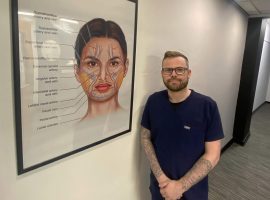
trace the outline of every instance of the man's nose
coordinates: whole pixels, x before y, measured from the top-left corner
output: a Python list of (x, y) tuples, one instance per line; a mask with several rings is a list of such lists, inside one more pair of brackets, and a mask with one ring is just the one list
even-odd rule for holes
[(177, 75), (175, 70), (173, 70), (171, 74), (171, 76), (176, 77)]

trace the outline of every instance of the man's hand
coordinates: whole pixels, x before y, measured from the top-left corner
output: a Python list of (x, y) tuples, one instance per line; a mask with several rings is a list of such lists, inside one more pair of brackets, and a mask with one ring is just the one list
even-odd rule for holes
[(164, 199), (165, 198), (167, 200), (177, 200), (181, 198), (183, 194), (184, 190), (183, 191), (183, 186), (180, 180), (178, 181), (173, 180), (169, 180), (166, 184), (165, 187), (160, 187), (160, 192)]

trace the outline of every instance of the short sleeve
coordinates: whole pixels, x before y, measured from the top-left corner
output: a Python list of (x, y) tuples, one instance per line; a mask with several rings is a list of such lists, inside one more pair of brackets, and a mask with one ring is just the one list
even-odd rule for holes
[(207, 128), (205, 140), (208, 141), (213, 141), (218, 140), (224, 138), (223, 128), (222, 127), (221, 119), (217, 105), (215, 101), (211, 101), (211, 102), (208, 109), (207, 122)]
[(141, 126), (144, 126), (142, 127), (149, 129), (147, 130), (151, 130), (151, 126), (150, 115), (150, 97), (149, 97), (146, 103), (143, 113), (141, 122)]

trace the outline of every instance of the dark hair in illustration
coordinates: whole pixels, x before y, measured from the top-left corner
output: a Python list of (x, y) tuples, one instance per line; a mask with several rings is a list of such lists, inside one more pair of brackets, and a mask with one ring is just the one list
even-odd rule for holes
[(75, 57), (77, 61), (78, 67), (80, 64), (80, 57), (83, 49), (86, 44), (94, 37), (105, 37), (115, 39), (119, 43), (123, 53), (124, 57), (124, 62), (126, 61), (127, 55), (127, 45), (124, 33), (119, 25), (112, 21), (105, 21), (104, 19), (100, 18), (96, 18), (92, 20), (83, 25), (78, 34), (77, 37), (75, 45)]

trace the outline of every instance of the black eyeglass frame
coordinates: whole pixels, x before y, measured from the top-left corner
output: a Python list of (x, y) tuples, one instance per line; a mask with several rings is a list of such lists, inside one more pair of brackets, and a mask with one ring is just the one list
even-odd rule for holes
[(185, 67), (178, 67), (174, 68), (168, 67), (163, 67), (165, 68), (161, 68), (163, 69), (161, 70), (164, 75), (170, 75), (174, 72), (173, 71), (178, 75), (184, 75), (189, 68)]

